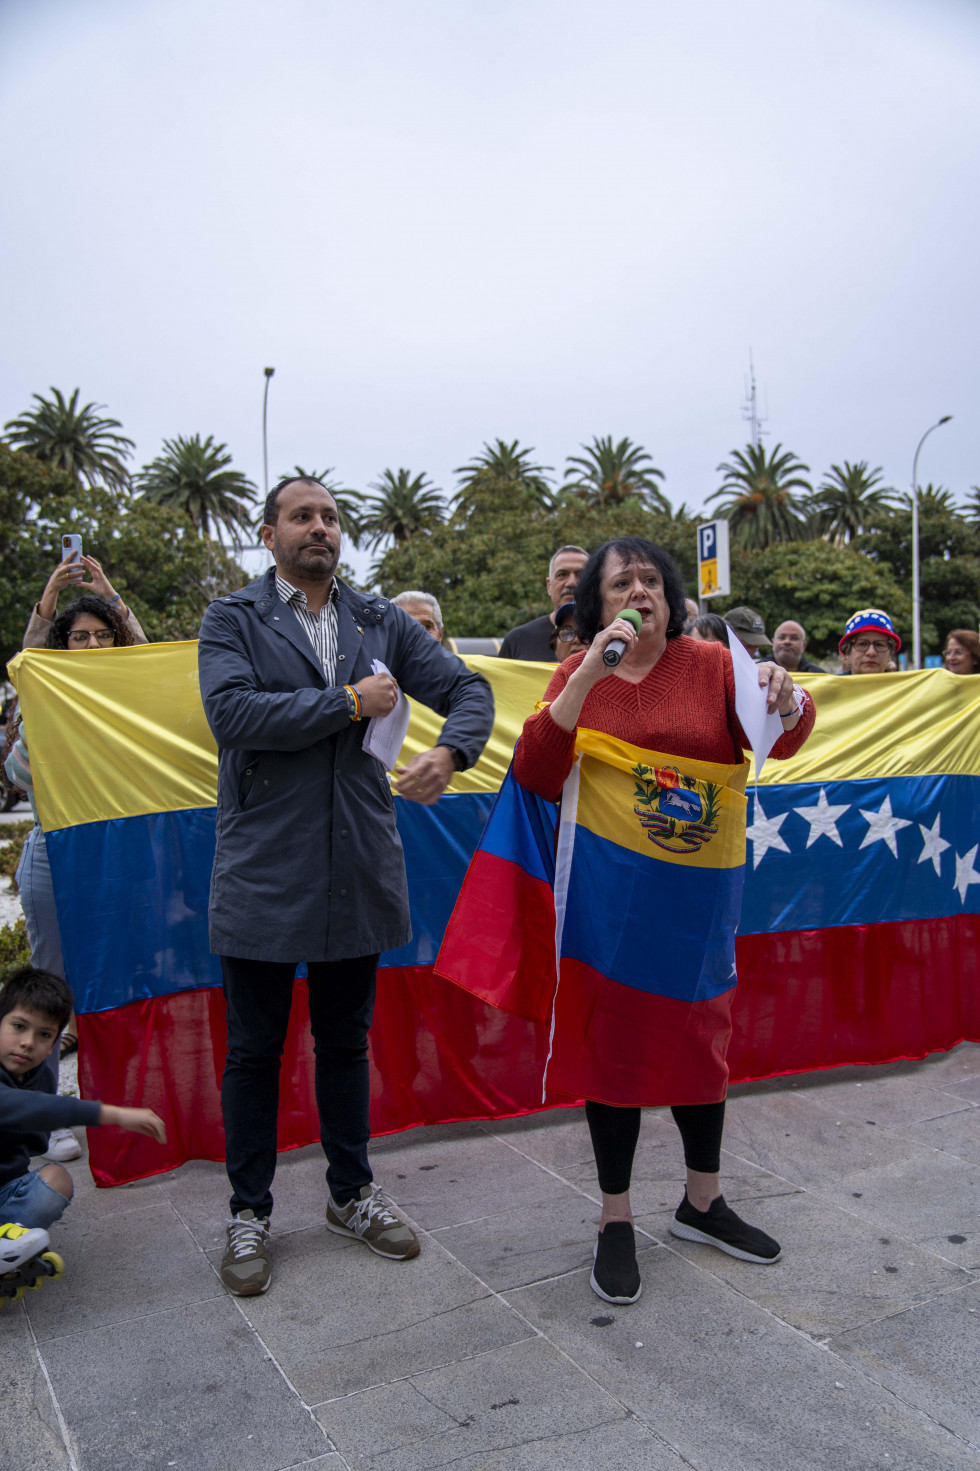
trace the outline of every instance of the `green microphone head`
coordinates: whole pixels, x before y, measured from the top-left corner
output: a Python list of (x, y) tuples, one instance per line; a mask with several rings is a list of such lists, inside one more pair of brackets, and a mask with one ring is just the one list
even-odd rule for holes
[[(624, 651), (624, 641), (613, 639), (603, 652), (603, 663), (610, 667), (618, 666)], [(630, 623), (638, 633), (642, 630), (642, 617), (635, 609), (627, 608), (616, 616)]]

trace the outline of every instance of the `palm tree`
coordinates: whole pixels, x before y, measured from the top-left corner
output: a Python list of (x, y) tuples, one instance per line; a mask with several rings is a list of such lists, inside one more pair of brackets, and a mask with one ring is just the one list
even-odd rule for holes
[[(952, 492), (941, 486), (934, 486), (931, 482), (918, 491), (919, 514), (957, 514), (957, 509)], [(907, 510), (912, 509), (912, 497), (910, 492), (904, 492), (899, 498), (900, 505)]]
[(185, 515), (201, 535), (210, 536), (213, 525), (220, 539), (220, 528), (228, 529), (234, 541), (236, 532), (250, 527), (250, 507), (255, 498), (256, 487), (241, 472), (229, 469), (232, 457), (225, 444), (216, 445), (210, 435), (203, 442), (199, 434), (187, 438), (180, 436), (163, 442), (163, 453), (144, 467), (135, 478), (137, 488), (147, 500), (172, 507)]
[(665, 478), (663, 472), (653, 464), (650, 454), (627, 438), (614, 445), (611, 436), (595, 437), (589, 446), (582, 445), (585, 455), (567, 457), (568, 468), (562, 492), (573, 492), (593, 507), (604, 508), (620, 505), (628, 499), (635, 498), (643, 502), (649, 509), (670, 515), (673, 507), (656, 482)]
[(971, 486), (971, 493), (967, 498), (967, 502), (965, 510), (966, 515), (966, 519), (973, 523), (980, 525), (980, 486)]
[(130, 457), (135, 442), (115, 431), (122, 429), (121, 421), (99, 417), (99, 410), (105, 406), (91, 403), (78, 407), (80, 389), (76, 388), (70, 400), (66, 400), (57, 388), (51, 387), (52, 399), (47, 399), (39, 394), (31, 395), (38, 406), (5, 424), (6, 443), (25, 451), (38, 460), (47, 463), (92, 486), (101, 483), (119, 491), (129, 485), (129, 474), (123, 462)]
[(727, 503), (719, 506), (719, 514), (728, 519), (734, 538), (746, 549), (763, 548), (775, 542), (801, 539), (807, 535), (806, 524), (801, 515), (801, 503), (792, 493), (795, 488), (809, 492), (813, 489), (803, 473), (810, 468), (777, 444), (768, 458), (764, 446), (749, 443), (744, 451), (732, 450), (732, 462), (723, 462), (716, 468), (725, 474), (722, 485), (706, 499), (710, 501), (728, 496)]
[[(359, 547), (362, 534), (361, 515), (355, 500), (356, 493), (352, 490), (341, 487), (340, 482), (330, 480), (334, 467), (329, 467), (321, 472), (310, 472), (295, 464), (291, 478), (303, 479), (315, 481), (322, 485), (333, 497), (337, 506), (341, 530), (353, 548)], [(263, 524), (261, 517), (257, 525)], [(286, 479), (286, 476), (280, 476), (280, 480)]]
[(457, 468), (453, 473), (462, 477), (457, 491), (452, 500), (457, 509), (467, 515), (492, 496), (494, 483), (524, 486), (544, 509), (553, 509), (554, 499), (551, 485), (544, 472), (553, 468), (536, 464), (531, 458), (535, 453), (533, 448), (520, 449), (518, 440), (508, 443), (498, 437), (492, 446), (485, 442), (483, 452), (466, 465)]
[(401, 468), (396, 472), (386, 468), (370, 488), (378, 493), (365, 501), (365, 513), (361, 522), (361, 530), (367, 545), (372, 551), (389, 536), (396, 543), (404, 543), (417, 534), (440, 524), (444, 518), (444, 503), (440, 494), (423, 473), (412, 477), (409, 469)]
[(838, 545), (847, 543), (855, 536), (872, 529), (891, 508), (895, 499), (894, 491), (876, 487), (882, 476), (881, 466), (869, 471), (867, 461), (852, 463), (845, 460), (842, 466), (834, 464), (806, 506), (817, 532)]

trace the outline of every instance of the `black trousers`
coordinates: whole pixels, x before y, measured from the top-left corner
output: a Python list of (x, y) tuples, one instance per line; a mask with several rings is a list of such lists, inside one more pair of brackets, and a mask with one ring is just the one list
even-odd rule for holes
[[(596, 1161), (600, 1190), (607, 1194), (624, 1194), (630, 1187), (632, 1165), (639, 1133), (641, 1113), (640, 1108), (625, 1108), (589, 1101), (585, 1107)], [(699, 1172), (716, 1173), (720, 1168), (720, 1155), (726, 1104), (723, 1100), (713, 1104), (673, 1106), (671, 1111), (681, 1133), (687, 1167)]]
[[(226, 1140), (226, 1165), (232, 1188), (231, 1213), (251, 1208), (257, 1216), (268, 1217), (273, 1207), (272, 1183), (276, 1167), (280, 1064), (289, 1021), (296, 963), (265, 962), (222, 956), (223, 989), (227, 1004), (228, 1048), (222, 1084), (222, 1107)], [(308, 983), (311, 1024), (315, 1054), (315, 1088), (329, 1191), (338, 1205), (349, 1203), (372, 1178), (367, 1151), (370, 1136), (367, 1037), (373, 1014), (378, 954), (343, 961), (309, 963)]]

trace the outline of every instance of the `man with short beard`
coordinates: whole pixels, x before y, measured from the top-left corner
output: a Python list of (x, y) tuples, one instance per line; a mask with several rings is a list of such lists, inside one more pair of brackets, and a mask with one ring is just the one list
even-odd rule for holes
[(418, 1255), (416, 1235), (373, 1186), (367, 1150), (370, 1132), (367, 1047), (379, 953), (405, 945), (411, 937), (405, 868), (388, 780), (380, 761), (363, 750), (365, 720), (392, 712), (401, 689), (447, 718), (436, 746), (395, 769), (398, 794), (431, 805), (455, 773), (476, 762), (491, 731), (494, 703), (486, 681), (437, 644), (414, 619), (383, 597), (358, 593), (335, 577), (342, 542), (336, 500), (311, 477), (281, 481), (267, 498), (261, 537), (276, 562), (259, 580), (209, 606), (199, 636), (199, 672), (205, 713), (219, 749), (216, 845), (209, 914), (211, 950), (221, 957), (229, 1040), (221, 1092), (232, 1208), (220, 1280), (236, 1296), (263, 1293), (271, 1282), (268, 1242), (276, 1153), (279, 1071), (298, 963), (306, 963), (321, 1139), (328, 1160), (326, 1226), (395, 1261)]

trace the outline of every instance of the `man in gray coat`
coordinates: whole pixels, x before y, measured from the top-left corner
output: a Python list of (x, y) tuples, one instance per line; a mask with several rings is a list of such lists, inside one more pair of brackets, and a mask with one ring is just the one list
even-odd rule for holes
[[(276, 562), (259, 580), (209, 606), (199, 636), (199, 672), (205, 712), (219, 749), (216, 848), (209, 913), (211, 950), (221, 957), (229, 1039), (221, 1093), (232, 1213), (220, 1278), (238, 1296), (265, 1292), (271, 1280), (268, 1245), (276, 1146), (280, 1060), (287, 1031), (296, 965), (306, 962), (316, 1062), (316, 1095), (327, 1167), (327, 1226), (394, 1260), (418, 1255), (418, 1239), (375, 1189), (368, 1160), (369, 1108), (367, 1045), (379, 954), (407, 943), (411, 934), (405, 866), (387, 774), (362, 747), (366, 719), (391, 712), (401, 689), (447, 718), (437, 745), (396, 771), (398, 794), (423, 803), (435, 803), (453, 774), (477, 761), (493, 726), (493, 699), (487, 682), (431, 639), (418, 623), (383, 597), (358, 593), (334, 577), (342, 540), (336, 503), (324, 486), (309, 478), (280, 483), (268, 496), (261, 535)], [(375, 660), (390, 672), (371, 672)]]

